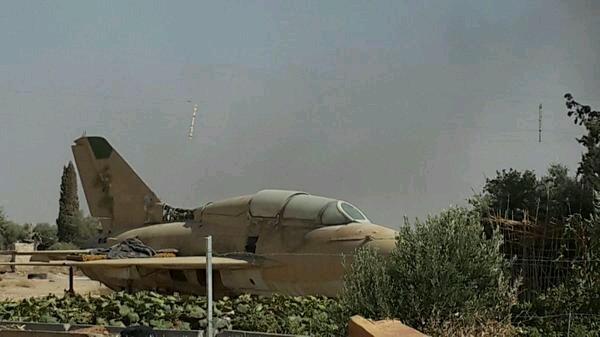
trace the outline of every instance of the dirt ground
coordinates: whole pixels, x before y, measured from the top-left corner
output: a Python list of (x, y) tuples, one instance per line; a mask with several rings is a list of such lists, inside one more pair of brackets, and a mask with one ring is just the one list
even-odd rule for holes
[[(68, 287), (68, 272), (54, 268), (46, 267), (35, 267), (35, 269), (26, 271), (18, 271), (15, 273), (6, 273), (0, 274), (0, 300), (13, 299), (21, 299), (31, 297), (38, 297), (50, 294), (62, 295)], [(97, 295), (110, 293), (112, 291), (97, 281), (92, 280), (78, 273), (74, 277), (74, 288), (76, 293), (81, 294), (90, 294)], [(27, 279), (28, 273), (47, 273), (47, 279)]]

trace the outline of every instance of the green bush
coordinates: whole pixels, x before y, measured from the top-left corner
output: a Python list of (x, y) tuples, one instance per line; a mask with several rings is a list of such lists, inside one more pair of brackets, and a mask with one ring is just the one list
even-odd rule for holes
[(390, 298), (395, 295), (390, 285), (392, 284), (389, 273), (389, 261), (385, 259), (374, 249), (367, 247), (357, 250), (353, 258), (353, 262), (347, 266), (346, 276), (344, 280), (344, 290), (341, 300), (345, 308), (354, 313), (358, 313), (365, 317), (374, 318), (388, 318), (393, 316), (394, 312)]
[(479, 215), (462, 208), (453, 208), (423, 222), (417, 222), (413, 225), (406, 224), (400, 229), (396, 247), (389, 257), (378, 256), (378, 253), (364, 249), (358, 252), (346, 275), (342, 300), (352, 314), (359, 314), (373, 319), (396, 318), (416, 328), (426, 329), (440, 322), (450, 321), (467, 326), (490, 321), (504, 322), (510, 319), (511, 308), (516, 302), (516, 285), (510, 281), (509, 265), (500, 251), (501, 237), (495, 232), (490, 239), (485, 239)]

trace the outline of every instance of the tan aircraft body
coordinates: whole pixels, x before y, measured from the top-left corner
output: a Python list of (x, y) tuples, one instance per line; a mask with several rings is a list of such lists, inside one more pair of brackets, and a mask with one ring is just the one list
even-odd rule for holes
[(396, 231), (371, 223), (362, 211), (345, 201), (310, 195), (304, 192), (283, 190), (263, 190), (251, 195), (240, 196), (209, 203), (192, 210), (174, 208), (162, 203), (153, 191), (149, 188), (105, 139), (100, 137), (83, 137), (76, 140), (72, 148), (78, 170), (91, 215), (99, 219), (102, 224), (102, 232), (98, 239), (99, 246), (109, 246), (129, 238), (136, 238), (155, 249), (176, 249), (179, 256), (102, 260), (83, 262), (66, 261), (54, 263), (60, 265), (75, 265), (91, 278), (99, 281), (113, 289), (137, 290), (146, 289), (168, 292), (204, 294), (206, 274), (206, 236), (211, 235), (213, 244), (213, 283), (216, 295), (244, 293), (261, 294), (318, 295), (337, 296), (343, 284), (344, 264), (350, 262), (355, 249), (365, 245), (374, 247), (384, 254), (389, 253), (395, 244)]

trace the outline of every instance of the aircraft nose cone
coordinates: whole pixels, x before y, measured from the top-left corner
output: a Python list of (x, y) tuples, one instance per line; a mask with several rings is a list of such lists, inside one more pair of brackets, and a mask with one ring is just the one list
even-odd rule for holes
[(365, 246), (374, 248), (381, 254), (385, 255), (389, 255), (395, 247), (396, 243), (396, 239), (398, 232), (388, 228), (381, 226), (377, 226), (377, 229), (371, 234), (366, 236), (365, 242)]
[(367, 238), (367, 240), (364, 245), (364, 246), (373, 248), (381, 254), (385, 255), (389, 255), (395, 247), (396, 243), (396, 239), (394, 238), (387, 238), (373, 239)]

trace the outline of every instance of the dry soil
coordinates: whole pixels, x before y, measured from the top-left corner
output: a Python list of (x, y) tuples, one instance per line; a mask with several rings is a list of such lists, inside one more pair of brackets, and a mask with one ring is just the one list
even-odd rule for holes
[[(6, 273), (0, 274), (0, 300), (13, 299), (21, 299), (31, 297), (38, 297), (50, 294), (62, 295), (68, 287), (68, 274), (60, 271), (55, 268), (43, 267), (35, 267), (35, 270), (27, 271), (18, 271), (15, 273)], [(76, 293), (97, 295), (110, 293), (112, 291), (97, 281), (91, 280), (84, 276), (76, 274), (74, 278), (74, 289)], [(28, 273), (47, 273), (47, 279), (27, 279)]]

